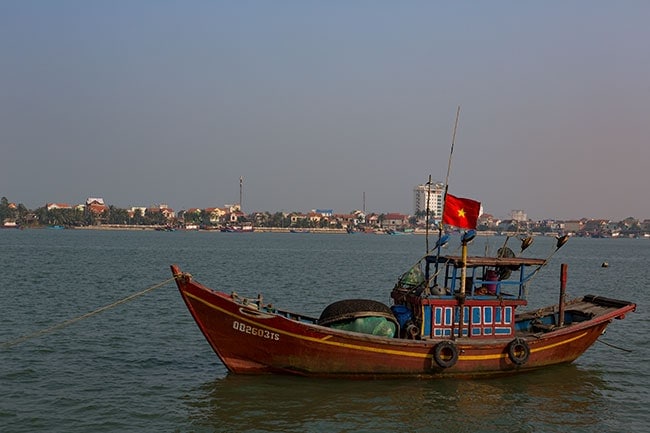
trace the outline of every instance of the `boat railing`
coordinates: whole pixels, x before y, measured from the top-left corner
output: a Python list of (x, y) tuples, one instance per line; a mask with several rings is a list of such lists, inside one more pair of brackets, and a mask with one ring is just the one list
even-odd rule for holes
[[(448, 290), (444, 294), (453, 296), (460, 291), (463, 264), (466, 270), (465, 283), (467, 296), (478, 297), (484, 296), (488, 299), (495, 296), (508, 298), (525, 299), (526, 293), (525, 287), (528, 282), (535, 274), (540, 266), (544, 265), (546, 261), (542, 259), (528, 258), (510, 258), (468, 257), (465, 264), (460, 257), (451, 256), (445, 257), (438, 257), (428, 256), (424, 262), (426, 267), (424, 273), (434, 286), (440, 284)], [(439, 269), (439, 265), (443, 265), (443, 269)], [(431, 269), (435, 265), (436, 271)]]
[[(488, 280), (466, 278), (467, 298), (482, 299), (494, 299), (498, 297), (509, 299), (524, 299), (519, 294), (521, 286), (519, 281), (500, 281), (496, 282)], [(444, 287), (444, 293), (434, 291), (429, 296), (439, 298), (454, 298), (459, 292), (459, 285), (451, 284), (451, 287)], [(514, 288), (517, 293), (509, 293), (508, 287)]]

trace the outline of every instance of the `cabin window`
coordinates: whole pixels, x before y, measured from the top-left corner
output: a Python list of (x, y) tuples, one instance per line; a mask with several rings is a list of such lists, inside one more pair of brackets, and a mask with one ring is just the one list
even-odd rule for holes
[(472, 307), (472, 323), (475, 324), (480, 324), (481, 322), (481, 307)]
[(485, 307), (484, 314), (484, 322), (486, 325), (493, 324), (492, 319), (493, 307)]

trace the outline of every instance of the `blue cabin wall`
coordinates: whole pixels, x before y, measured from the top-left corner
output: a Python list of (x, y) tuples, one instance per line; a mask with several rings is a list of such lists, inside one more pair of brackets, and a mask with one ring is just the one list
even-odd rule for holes
[[(514, 336), (515, 314), (513, 305), (500, 305), (496, 302), (493, 306), (483, 304), (477, 305), (467, 304), (463, 306), (463, 337), (481, 338), (508, 337)], [(440, 305), (431, 304), (423, 306), (421, 338), (448, 338), (454, 336), (458, 337), (460, 307), (456, 305)]]

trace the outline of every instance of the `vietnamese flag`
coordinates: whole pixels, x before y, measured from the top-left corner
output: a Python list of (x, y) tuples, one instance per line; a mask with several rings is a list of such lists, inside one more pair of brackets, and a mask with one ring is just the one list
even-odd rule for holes
[(480, 202), (470, 199), (456, 197), (450, 194), (446, 194), (445, 204), (443, 216), (443, 223), (460, 228), (472, 229), (476, 228), (481, 206)]

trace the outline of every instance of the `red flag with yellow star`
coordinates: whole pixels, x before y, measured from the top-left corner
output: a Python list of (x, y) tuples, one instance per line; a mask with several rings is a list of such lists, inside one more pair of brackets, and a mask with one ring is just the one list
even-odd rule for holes
[(480, 202), (471, 199), (463, 198), (459, 198), (447, 193), (446, 196), (445, 206), (443, 216), (443, 223), (454, 226), (459, 228), (474, 229), (476, 228), (481, 206)]

